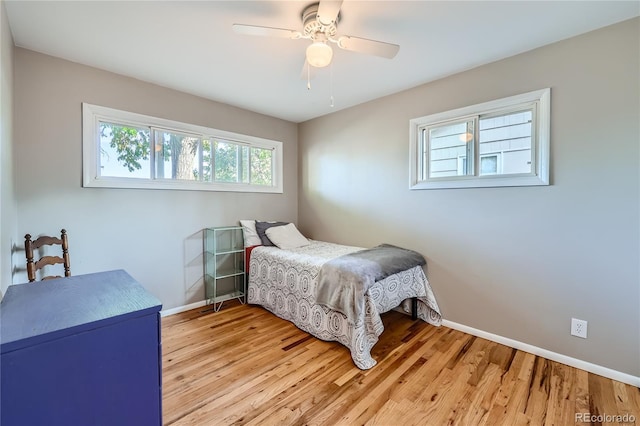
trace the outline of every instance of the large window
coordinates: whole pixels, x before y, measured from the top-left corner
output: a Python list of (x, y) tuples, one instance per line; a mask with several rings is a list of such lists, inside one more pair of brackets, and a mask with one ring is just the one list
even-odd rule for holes
[(281, 142), (233, 133), (83, 103), (83, 185), (89, 187), (142, 188), (255, 192), (271, 192), (282, 193), (282, 181), (283, 167)]
[(538, 91), (410, 120), (411, 175), (411, 189), (549, 185), (549, 130), (550, 88)]

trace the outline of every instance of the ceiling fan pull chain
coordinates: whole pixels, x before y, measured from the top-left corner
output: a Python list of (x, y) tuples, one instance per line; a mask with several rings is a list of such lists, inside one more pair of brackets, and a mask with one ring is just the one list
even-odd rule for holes
[(311, 89), (310, 78), (310, 65), (307, 61), (306, 66), (307, 64), (307, 89), (309, 90)]

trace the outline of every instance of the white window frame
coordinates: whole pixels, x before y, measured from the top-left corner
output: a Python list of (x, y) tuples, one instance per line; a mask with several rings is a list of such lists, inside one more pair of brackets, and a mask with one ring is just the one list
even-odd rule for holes
[[(83, 103), (83, 187), (185, 190), (214, 191), (277, 193), (283, 193), (283, 146), (282, 142), (190, 124), (124, 111), (106, 107)], [(100, 176), (99, 172), (100, 156), (100, 138), (99, 125), (100, 121), (120, 124), (130, 126), (147, 127), (180, 133), (192, 134), (203, 139), (219, 139), (248, 146), (272, 150), (272, 185), (262, 185), (233, 182), (215, 182), (177, 180), (162, 178), (137, 178)], [(153, 158), (150, 158), (150, 168), (154, 169)], [(211, 164), (213, 174), (216, 166)]]
[(467, 162), (467, 157), (465, 156), (458, 156), (457, 159), (457, 174), (458, 176), (462, 176), (466, 174), (467, 170), (467, 165), (466, 160)]
[[(430, 115), (410, 120), (410, 190), (431, 189), (521, 186), (532, 186), (549, 185), (550, 129), (550, 87), (535, 91), (435, 114)], [(495, 113), (506, 112), (510, 109), (516, 109), (533, 104), (534, 113), (532, 120), (532, 173), (479, 175), (479, 168), (476, 166), (474, 175), (454, 176), (429, 178), (429, 147), (424, 147), (423, 134), (425, 128), (447, 122), (459, 120), (470, 117)], [(479, 149), (475, 149), (473, 162), (479, 162)], [(474, 129), (476, 133), (474, 144), (478, 143), (478, 129)], [(426, 159), (421, 149), (426, 149), (427, 154)]]

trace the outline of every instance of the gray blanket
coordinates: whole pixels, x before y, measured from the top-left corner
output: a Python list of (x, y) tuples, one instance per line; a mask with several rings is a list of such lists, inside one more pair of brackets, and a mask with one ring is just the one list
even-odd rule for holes
[(317, 293), (317, 303), (324, 305), (329, 308), (343, 313), (351, 324), (358, 324), (364, 317), (364, 295), (374, 283), (396, 273), (418, 266), (424, 265), (426, 261), (422, 255), (414, 251), (387, 244), (383, 244), (378, 246), (338, 257), (327, 262), (323, 265), (318, 276)]

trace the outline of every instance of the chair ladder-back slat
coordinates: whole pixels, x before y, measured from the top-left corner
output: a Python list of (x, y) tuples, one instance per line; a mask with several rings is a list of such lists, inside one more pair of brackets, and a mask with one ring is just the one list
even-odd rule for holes
[[(33, 241), (30, 234), (25, 234), (25, 250), (27, 262), (27, 273), (29, 282), (36, 282), (36, 272), (40, 270), (45, 266), (50, 265), (62, 264), (64, 268), (64, 273), (65, 277), (70, 277), (70, 260), (68, 250), (68, 237), (65, 229), (62, 229), (60, 238), (48, 236), (41, 236)], [(62, 250), (62, 257), (49, 255), (43, 256), (36, 262), (34, 262), (34, 250), (37, 250), (46, 245), (60, 245)], [(41, 280), (61, 277), (59, 276), (43, 276)]]

